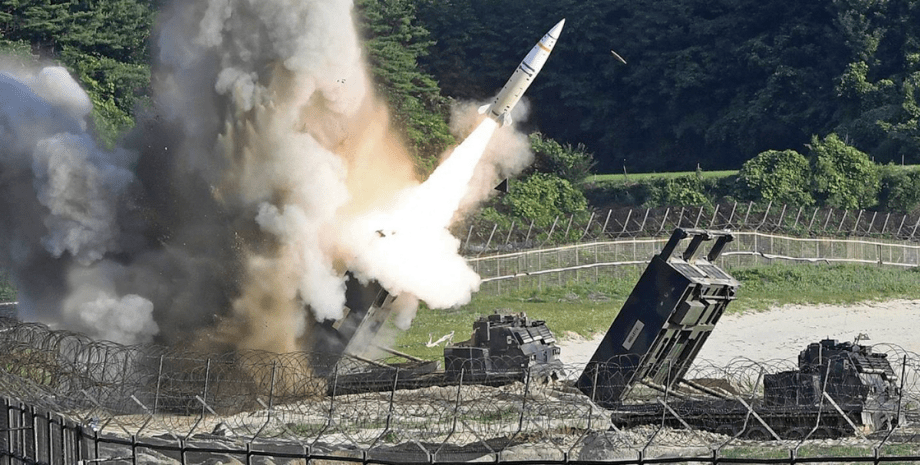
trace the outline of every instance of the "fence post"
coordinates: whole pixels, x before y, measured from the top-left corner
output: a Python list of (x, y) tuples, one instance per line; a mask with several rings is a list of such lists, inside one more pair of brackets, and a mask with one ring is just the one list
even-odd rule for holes
[(772, 206), (772, 199), (768, 204), (767, 208), (761, 221), (758, 225), (754, 230), (756, 232), (762, 227), (768, 217), (770, 211)]
[(822, 232), (826, 232), (827, 230), (828, 225), (833, 212), (833, 208), (830, 208), (828, 212), (828, 214), (822, 230)]
[[(38, 447), (39, 449), (39, 428), (37, 422), (37, 417), (38, 415), (35, 411), (35, 405), (28, 405), (28, 415), (30, 418), (30, 424), (32, 431), (33, 442), (32, 446), (32, 456), (37, 462), (40, 457)], [(26, 457), (30, 457), (27, 454)]]
[(813, 223), (820, 208), (816, 207), (814, 211), (808, 226), (806, 230), (810, 233), (812, 229)]
[(694, 229), (698, 228), (699, 221), (701, 218), (703, 211), (704, 207), (702, 206), (700, 206), (700, 210), (699, 211), (693, 227), (696, 228)]
[(631, 216), (632, 210), (631, 208), (628, 212), (627, 217), (623, 225), (623, 229), (621, 231), (617, 236), (617, 238), (621, 237), (624, 233), (625, 234), (628, 227), (628, 223)]
[(665, 214), (658, 231), (655, 235), (659, 235), (664, 229), (670, 210), (669, 206), (666, 210)]
[(570, 220), (567, 225), (565, 232), (563, 236), (563, 241), (566, 241), (573, 221), (574, 219), (574, 213), (570, 215)]
[(513, 233), (516, 222), (514, 221), (513, 220), (507, 236), (506, 239), (505, 246), (506, 246), (510, 243), (510, 239), (512, 234)]
[(590, 227), (593, 221), (596, 212), (592, 212), (583, 234), (579, 240), (579, 242), (583, 240), (587, 235)]
[(751, 209), (752, 209), (753, 201), (750, 201), (743, 221), (742, 222), (742, 227), (747, 227), (748, 223), (748, 220)]
[(784, 220), (785, 212), (787, 209), (787, 204), (784, 204), (781, 212), (779, 221), (775, 229), (773, 230), (779, 230), (783, 227), (782, 226)]
[(529, 238), (531, 234), (534, 224), (534, 220), (531, 220), (526, 236), (524, 241), (525, 247), (529, 247), (528, 242), (529, 244)]
[[(858, 228), (859, 222), (864, 212), (864, 210), (859, 210), (858, 216), (856, 218), (853, 229), (851, 233), (851, 234), (855, 234)], [(867, 234), (871, 229), (871, 224), (869, 230), (867, 230)], [(873, 215), (873, 223), (875, 217)]]
[[(204, 389), (202, 393), (202, 398), (206, 403), (207, 399), (207, 393), (209, 385), (209, 377), (211, 365), (211, 358), (208, 358), (206, 364), (206, 375), (204, 385)], [(202, 419), (205, 415), (206, 409), (205, 405), (202, 405), (201, 415)]]
[(906, 214), (902, 216), (902, 220), (898, 228), (898, 230), (895, 236), (898, 237), (900, 237), (902, 229), (907, 218), (907, 216)]
[(733, 204), (733, 205), (727, 225), (726, 229), (730, 229), (732, 226), (734, 218), (734, 214), (736, 210), (737, 205), (737, 201), (736, 200)]
[(837, 233), (840, 233), (844, 224), (846, 217), (847, 219), (848, 214), (848, 210), (844, 210), (844, 214), (838, 227)]
[(881, 230), (881, 234), (884, 234), (887, 227), (887, 225), (890, 219), (891, 213), (889, 212), (886, 216), (886, 217)]
[(162, 373), (163, 369), (163, 365), (164, 355), (160, 354), (159, 363), (158, 373), (155, 391), (155, 399), (154, 403), (153, 414), (156, 415), (158, 411), (158, 404), (160, 393)]
[(468, 233), (463, 249), (467, 251), (469, 250), (469, 242), (471, 238), (471, 235), (473, 231), (474, 225), (471, 224)]
[(709, 224), (708, 229), (712, 229), (719, 211), (720, 205), (716, 204), (713, 215)]
[[(645, 231), (645, 227), (651, 208), (647, 208), (647, 210), (642, 223), (639, 229), (640, 233)], [(918, 220), (918, 224), (920, 224), (920, 220)]]
[(918, 227), (919, 225), (920, 227), (920, 217), (919, 215), (917, 221), (915, 224), (912, 231), (910, 238), (911, 240), (913, 239)]
[(551, 238), (554, 232), (556, 224), (557, 224), (559, 218), (558, 214), (554, 219), (554, 221), (551, 227), (551, 229), (547, 237), (544, 242), (544, 244), (550, 241)]
[(796, 215), (795, 222), (794, 220), (794, 225), (791, 227), (794, 229), (797, 227), (800, 216), (802, 211), (804, 207), (802, 206), (801, 205)]
[(483, 249), (479, 252), (479, 256), (480, 255), (488, 249), (490, 245), (498, 225), (496, 222), (493, 227), (493, 229), (486, 244)]
[(10, 456), (13, 451), (13, 437), (12, 439), (13, 424), (11, 415), (10, 399), (6, 397), (2, 397), (2, 405), (3, 409), (2, 416), (6, 423), (1, 426), (5, 427), (6, 433), (6, 439), (5, 450), (0, 452), (0, 462), (4, 465), (11, 465), (11, 460)]
[[(606, 235), (606, 229), (608, 225), (610, 217), (612, 213), (612, 209), (608, 209), (608, 213), (605, 220), (601, 233), (602, 237)], [(627, 224), (628, 222), (629, 214), (631, 214), (631, 208), (630, 210), (627, 219)]]

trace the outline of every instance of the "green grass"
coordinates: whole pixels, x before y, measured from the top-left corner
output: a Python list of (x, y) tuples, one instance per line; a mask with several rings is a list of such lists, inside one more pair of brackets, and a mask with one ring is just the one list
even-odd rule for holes
[[(620, 184), (642, 182), (661, 179), (665, 179), (681, 177), (695, 174), (695, 171), (687, 171), (683, 172), (645, 173), (640, 173), (598, 174), (588, 177), (585, 181), (591, 183)], [(726, 170), (722, 171), (702, 171), (701, 175), (703, 179), (716, 178), (720, 178), (738, 174), (738, 170)]]
[[(410, 329), (398, 336), (395, 349), (429, 360), (441, 360), (443, 356), (443, 345), (429, 348), (425, 345), (431, 335), (436, 339), (454, 330), (454, 343), (469, 339), (472, 332), (472, 323), (479, 317), (498, 311), (502, 313), (524, 312), (531, 318), (544, 320), (557, 337), (563, 337), (569, 331), (585, 336), (590, 336), (607, 330), (637, 281), (635, 277), (618, 280), (614, 279), (576, 283), (542, 290), (512, 291), (499, 296), (477, 293), (470, 303), (458, 308), (443, 310), (420, 309)], [(727, 313), (761, 311), (778, 305), (831, 303), (843, 304), (900, 298), (920, 299), (920, 270), (854, 265), (772, 265), (760, 267), (730, 270), (731, 274), (742, 283), (735, 301), (729, 304)]]
[[(874, 447), (807, 444), (798, 450), (796, 456), (800, 458), (818, 458), (827, 457), (828, 461), (822, 463), (842, 463), (832, 461), (833, 457), (874, 457)], [(721, 451), (721, 457), (728, 458), (761, 459), (781, 459), (789, 457), (789, 449), (777, 447), (739, 447), (731, 446)], [(879, 450), (880, 457), (889, 457), (902, 456), (909, 457), (918, 455), (918, 447), (914, 444), (888, 444)], [(907, 464), (912, 462), (896, 462), (885, 462), (891, 464)]]

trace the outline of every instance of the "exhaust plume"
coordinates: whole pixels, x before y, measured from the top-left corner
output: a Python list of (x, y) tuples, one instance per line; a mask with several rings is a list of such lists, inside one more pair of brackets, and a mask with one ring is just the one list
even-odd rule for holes
[(401, 299), (396, 322), (406, 328), (422, 300), (431, 308), (446, 308), (467, 303), (480, 280), (458, 253), (460, 242), (447, 231), (454, 220), (486, 198), (497, 180), (521, 170), (530, 161), (525, 136), (506, 130), (496, 131), (494, 121), (473, 122), (474, 107), (457, 111), (458, 132), (470, 133), (424, 183), (416, 179), (410, 157), (390, 128), (387, 110), (373, 94), (353, 21), (351, 0), (205, 0), (174, 3), (159, 15), (152, 72), (153, 103), (115, 151), (96, 146), (89, 121), (91, 101), (62, 67), (34, 70), (0, 63), (0, 140), (8, 149), (0, 161), (4, 222), (0, 229), (0, 265), (10, 270), (20, 295), (20, 317), (128, 344), (154, 341), (213, 349), (257, 349), (285, 352), (306, 348), (314, 322), (342, 317), (346, 269), (363, 281), (375, 279)]

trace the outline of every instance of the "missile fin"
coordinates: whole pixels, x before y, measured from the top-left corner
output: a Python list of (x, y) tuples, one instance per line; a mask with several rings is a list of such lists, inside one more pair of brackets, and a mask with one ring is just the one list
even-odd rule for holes
[(492, 104), (485, 104), (487, 105), (480, 106), (478, 109), (478, 113), (480, 114), (484, 114), (490, 109), (491, 105)]
[(499, 119), (500, 125), (500, 127), (504, 127), (512, 124), (512, 119), (510, 115), (510, 112), (506, 112), (501, 115)]

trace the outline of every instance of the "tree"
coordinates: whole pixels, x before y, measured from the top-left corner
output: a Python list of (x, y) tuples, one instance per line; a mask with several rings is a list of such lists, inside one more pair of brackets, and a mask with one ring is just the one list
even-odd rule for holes
[(868, 155), (845, 143), (833, 132), (820, 141), (816, 135), (811, 139), (809, 158), (813, 182), (813, 195), (820, 205), (844, 209), (866, 208), (876, 204), (880, 178), (878, 168), (870, 159)]
[(426, 29), (416, 23), (414, 3), (410, 0), (358, 0), (356, 4), (361, 18), (360, 23), (366, 37), (365, 44), (372, 73), (380, 94), (385, 97), (392, 109), (397, 126), (406, 136), (411, 145), (411, 149), (423, 171), (429, 171), (435, 164), (438, 156), (453, 140), (446, 122), (449, 102), (441, 96), (437, 82), (430, 76), (420, 71), (417, 62), (418, 58), (427, 54), (432, 42)]
[(31, 43), (33, 47), (49, 55), (56, 55), (64, 47), (70, 47), (90, 55), (110, 58), (118, 61), (142, 64), (149, 62), (148, 41), (154, 13), (149, 4), (141, 0), (0, 0), (0, 32), (7, 40), (21, 40)]
[(739, 198), (754, 200), (762, 200), (801, 206), (813, 205), (814, 201), (809, 191), (809, 165), (807, 160), (804, 156), (793, 150), (777, 151), (772, 150), (763, 152), (744, 163), (738, 175), (738, 180), (743, 190), (738, 193)]
[(563, 145), (537, 132), (530, 135), (531, 148), (534, 153), (535, 158), (532, 168), (536, 171), (554, 174), (566, 180), (575, 187), (581, 186), (589, 176), (594, 165), (593, 155), (585, 150), (585, 146), (580, 144), (573, 148), (571, 145)]
[(910, 0), (895, 0), (884, 2), (868, 0), (833, 0), (831, 8), (835, 15), (835, 21), (850, 50), (850, 62), (837, 81), (836, 88), (839, 97), (840, 117), (835, 131), (846, 135), (853, 145), (871, 153), (878, 161), (920, 162), (920, 96), (917, 91), (920, 86), (920, 39), (915, 26), (920, 20), (920, 5)]
[(517, 182), (511, 192), (502, 198), (501, 202), (515, 217), (533, 220), (535, 225), (539, 227), (549, 227), (558, 216), (586, 211), (587, 202), (583, 194), (568, 181), (553, 174), (537, 172)]
[(888, 164), (881, 168), (880, 190), (878, 195), (879, 201), (879, 207), (880, 211), (896, 212), (904, 214), (909, 214), (920, 210), (920, 170), (914, 169), (906, 169), (899, 165)]
[(649, 194), (646, 204), (650, 207), (669, 206), (693, 206), (708, 205), (711, 203), (705, 193), (703, 183), (700, 177), (696, 175), (687, 175), (674, 178), (668, 178), (654, 181), (649, 190)]

